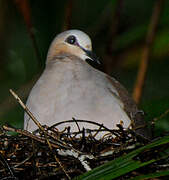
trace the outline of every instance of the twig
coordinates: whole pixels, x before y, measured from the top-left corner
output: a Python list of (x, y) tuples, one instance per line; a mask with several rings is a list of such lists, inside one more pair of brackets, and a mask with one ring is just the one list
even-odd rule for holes
[(14, 178), (12, 179), (17, 179), (14, 175), (14, 174), (8, 163), (5, 159), (1, 153), (0, 154), (0, 160), (6, 167), (8, 169), (11, 176), (10, 177)]
[(29, 156), (25, 159), (19, 163), (13, 166), (13, 168), (17, 168), (27, 162), (33, 155), (32, 153), (30, 156)]
[(42, 143), (45, 143), (45, 140), (41, 138), (40, 138), (37, 136), (36, 136), (29, 132), (24, 130), (12, 128), (13, 127), (9, 127), (5, 125), (3, 125), (3, 129), (7, 131), (15, 132), (23, 135), (31, 138), (32, 139), (33, 139)]
[[(51, 143), (50, 143), (45, 130), (39, 122), (33, 115), (26, 106), (21, 100), (15, 92), (11, 89), (10, 88), (10, 92), (19, 103), (29, 116), (39, 128), (44, 134), (46, 139), (47, 145), (48, 143), (49, 148), (51, 151), (52, 153), (52, 147)], [(59, 160), (56, 156), (57, 155), (53, 154), (56, 161), (60, 166), (63, 171), (69, 180), (70, 179), (71, 179), (69, 175), (68, 175), (66, 171)]]
[(76, 124), (79, 131), (80, 133), (80, 128), (78, 123), (74, 117), (72, 117), (72, 120), (75, 121)]
[(165, 0), (156, 0), (154, 6), (152, 15), (148, 29), (147, 35), (144, 47), (143, 46), (143, 51), (141, 59), (141, 62), (139, 68), (135, 85), (133, 93), (133, 98), (138, 105), (141, 99), (142, 94), (145, 81), (147, 69), (148, 69), (148, 65), (150, 53), (151, 47), (153, 43), (155, 36), (156, 31), (159, 20), (160, 14), (161, 13), (164, 1)]
[[(116, 130), (113, 130), (109, 129), (102, 124), (97, 123), (97, 122), (86, 120), (76, 119), (76, 122), (81, 122), (85, 123), (83, 122), (93, 124), (104, 129), (104, 130), (109, 132), (116, 136), (117, 136)], [(62, 121), (55, 124), (48, 128), (51, 129), (53, 129), (51, 128), (61, 125), (59, 124), (67, 123), (71, 123), (75, 121), (72, 120), (64, 120), (66, 121)], [(80, 132), (82, 132), (81, 130)]]
[[(7, 131), (15, 132), (30, 138), (35, 140), (39, 142), (44, 144), (46, 143), (46, 139), (42, 138), (37, 137), (39, 136), (34, 135), (31, 133), (25, 130), (17, 129), (3, 125), (3, 129)], [(75, 149), (71, 146), (62, 141), (55, 138), (55, 136), (52, 136), (54, 135), (48, 133), (48, 136), (52, 137), (53, 139), (57, 141), (58, 142), (53, 142), (50, 138), (49, 141), (50, 143), (53, 148), (62, 148), (73, 151), (77, 153), (79, 153), (79, 155), (85, 154)]]
[(21, 106), (26, 112), (29, 116), (39, 128), (41, 130), (44, 132), (45, 130), (39, 122), (33, 115), (26, 106), (15, 92), (11, 89), (9, 90), (10, 92), (18, 102)]

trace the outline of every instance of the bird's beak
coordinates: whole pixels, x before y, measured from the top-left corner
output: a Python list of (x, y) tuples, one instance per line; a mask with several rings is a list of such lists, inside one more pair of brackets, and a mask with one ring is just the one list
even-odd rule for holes
[(99, 64), (101, 64), (99, 60), (99, 59), (94, 52), (87, 50), (85, 50), (86, 55), (90, 58), (88, 59), (91, 60)]
[(87, 50), (82, 47), (80, 47), (86, 54), (88, 58), (85, 59), (88, 59), (92, 61), (98, 63), (96, 64), (101, 64), (98, 57), (97, 57), (95, 53), (89, 50)]

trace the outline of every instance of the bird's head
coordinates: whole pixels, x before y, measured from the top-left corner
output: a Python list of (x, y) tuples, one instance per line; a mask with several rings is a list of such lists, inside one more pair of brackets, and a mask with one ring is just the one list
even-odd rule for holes
[(86, 60), (90, 60), (100, 63), (97, 57), (96, 56), (92, 51), (92, 43), (90, 37), (85, 33), (79, 30), (70, 30), (63, 32), (56, 36), (56, 37), (53, 41), (49, 49), (47, 57), (48, 60), (51, 60), (60, 55), (68, 54), (76, 56), (81, 59), (85, 61)]

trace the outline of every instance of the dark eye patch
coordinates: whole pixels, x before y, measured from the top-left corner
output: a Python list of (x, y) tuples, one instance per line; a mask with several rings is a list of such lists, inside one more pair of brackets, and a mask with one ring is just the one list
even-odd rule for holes
[(70, 35), (66, 40), (66, 42), (73, 45), (74, 44), (76, 44), (76, 37), (72, 35)]

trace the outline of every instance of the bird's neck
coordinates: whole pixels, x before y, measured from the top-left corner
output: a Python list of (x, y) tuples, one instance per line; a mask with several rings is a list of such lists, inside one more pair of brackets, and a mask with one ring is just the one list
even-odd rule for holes
[(87, 78), (91, 79), (88, 77), (90, 73), (89, 72), (90, 70), (91, 72), (93, 68), (83, 60), (75, 56), (67, 55), (68, 56), (62, 55), (58, 55), (56, 58), (51, 61), (47, 62), (45, 70), (46, 73), (50, 73), (55, 74), (61, 77), (62, 78), (68, 76), (73, 79), (74, 77), (82, 79)]

